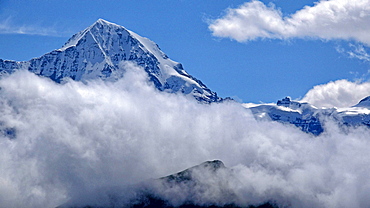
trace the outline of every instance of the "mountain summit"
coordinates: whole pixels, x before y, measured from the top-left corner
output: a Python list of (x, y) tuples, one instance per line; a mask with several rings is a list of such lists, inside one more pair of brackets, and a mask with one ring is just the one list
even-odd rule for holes
[(57, 82), (62, 82), (64, 78), (70, 78), (77, 81), (82, 80), (87, 80), (99, 78), (105, 80), (116, 80), (120, 78), (124, 75), (124, 71), (120, 66), (121, 61), (131, 61), (142, 67), (147, 73), (150, 79), (158, 90), (173, 93), (180, 92), (184, 94), (191, 94), (199, 101), (208, 103), (222, 100), (217, 94), (209, 89), (199, 80), (191, 76), (185, 71), (180, 63), (170, 60), (160, 49), (156, 43), (133, 32), (123, 27), (99, 18), (94, 24), (72, 36), (60, 49), (55, 50), (40, 57), (25, 62), (5, 61), (0, 59), (0, 74), (11, 73), (18, 69), (26, 69), (38, 75), (48, 77)]

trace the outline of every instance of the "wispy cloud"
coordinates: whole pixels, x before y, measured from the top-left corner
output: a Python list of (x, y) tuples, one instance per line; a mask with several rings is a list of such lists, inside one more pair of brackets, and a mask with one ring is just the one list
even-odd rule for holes
[(369, 48), (362, 46), (364, 45), (358, 44), (350, 44), (350, 48), (353, 50), (347, 51), (348, 55), (352, 58), (355, 58), (366, 61), (370, 61), (370, 56), (367, 50)]
[(36, 24), (32, 25), (18, 24), (13, 22), (11, 17), (9, 17), (1, 22), (0, 23), (0, 34), (20, 34), (33, 35), (50, 36), (54, 36), (58, 37), (70, 35), (63, 32), (58, 31), (54, 25), (45, 27)]
[[(370, 60), (369, 47), (368, 47), (361, 43), (351, 42), (347, 44), (340, 44), (336, 46), (336, 50), (337, 52), (342, 54), (347, 57), (350, 58), (358, 59), (365, 62), (370, 62)], [(367, 74), (366, 74), (363, 76), (367, 76)]]
[(253, 0), (242, 5), (237, 8), (231, 8), (227, 10), (226, 15), (218, 19), (211, 21), (209, 28), (216, 37), (228, 37), (236, 40), (240, 42), (254, 40), (258, 38), (281, 39), (296, 38), (317, 38), (327, 40), (340, 39), (357, 41), (366, 45), (370, 45), (370, 11), (370, 0), (356, 0), (352, 1), (344, 0), (323, 0), (318, 2), (313, 6), (306, 6), (292, 15), (287, 16), (283, 16), (282, 12), (272, 4), (267, 5), (257, 0)]

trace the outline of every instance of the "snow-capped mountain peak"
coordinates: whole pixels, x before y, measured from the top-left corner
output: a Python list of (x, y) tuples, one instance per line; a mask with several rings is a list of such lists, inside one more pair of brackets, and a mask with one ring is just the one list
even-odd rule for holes
[(11, 73), (18, 68), (24, 68), (38, 75), (48, 77), (57, 82), (63, 82), (64, 78), (71, 78), (76, 81), (94, 79), (99, 78), (105, 80), (116, 80), (124, 76), (124, 71), (119, 64), (123, 61), (128, 61), (133, 62), (144, 69), (150, 80), (158, 90), (173, 93), (181, 92), (180, 93), (193, 95), (199, 101), (207, 103), (221, 101), (217, 94), (208, 89), (202, 82), (188, 74), (183, 68), (181, 64), (170, 59), (161, 50), (156, 43), (133, 32), (121, 26), (99, 18), (95, 23), (74, 35), (59, 49), (55, 50), (40, 57), (32, 59), (27, 62), (6, 62), (0, 59), (0, 73)]
[[(89, 33), (92, 35), (97, 34), (97, 33), (95, 32), (100, 30), (101, 33), (106, 33), (107, 35), (110, 31), (108, 30), (104, 31), (104, 28), (110, 28), (115, 27), (126, 30), (123, 26), (120, 26), (114, 23), (109, 22), (103, 19), (98, 19), (97, 21), (87, 28), (82, 31), (81, 31), (74, 35), (64, 44), (60, 50), (64, 50), (70, 47), (75, 46), (76, 46), (81, 39), (83, 37)], [(97, 41), (96, 38), (95, 41)]]

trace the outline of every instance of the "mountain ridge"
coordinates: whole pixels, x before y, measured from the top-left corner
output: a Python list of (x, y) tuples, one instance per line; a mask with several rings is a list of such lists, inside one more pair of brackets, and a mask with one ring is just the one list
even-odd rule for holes
[[(278, 206), (273, 200), (269, 200), (257, 203), (251, 203), (248, 205), (237, 205), (238, 197), (228, 182), (224, 179), (225, 174), (231, 177), (231, 180), (235, 180), (233, 173), (233, 169), (225, 166), (221, 160), (214, 160), (212, 161), (206, 161), (198, 165), (191, 167), (179, 172), (156, 179), (151, 179), (135, 185), (133, 187), (136, 191), (131, 200), (125, 202), (125, 193), (120, 193), (110, 197), (109, 205), (104, 205), (84, 204), (78, 205), (68, 202), (57, 207), (58, 208), (93, 208), (118, 207), (147, 208), (234, 208), (277, 208)], [(217, 192), (220, 196), (215, 198), (213, 195), (206, 204), (202, 199), (210, 197), (205, 190), (209, 190), (211, 186), (217, 188)], [(217, 199), (224, 198), (232, 199), (230, 204)], [(103, 197), (106, 193), (102, 191), (97, 194)], [(199, 198), (195, 198), (196, 195), (203, 196)], [(179, 192), (179, 187), (182, 192)]]
[(318, 108), (306, 102), (295, 101), (288, 97), (278, 100), (276, 104), (253, 104), (255, 105), (242, 104), (247, 109), (249, 109), (257, 120), (269, 120), (279, 122), (285, 124), (291, 124), (299, 128), (303, 131), (317, 136), (325, 131), (325, 123), (328, 118), (336, 123), (340, 126), (350, 126), (355, 127), (362, 126), (366, 126), (370, 127), (370, 105), (367, 104), (370, 99), (370, 96), (363, 99), (355, 106), (347, 108)]

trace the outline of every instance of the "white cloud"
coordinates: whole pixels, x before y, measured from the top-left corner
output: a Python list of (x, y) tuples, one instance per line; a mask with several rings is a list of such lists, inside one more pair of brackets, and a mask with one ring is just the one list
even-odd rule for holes
[(289, 38), (304, 38), (308, 37), (329, 40), (335, 39), (354, 40), (370, 46), (370, 39), (369, 35), (370, 29), (370, 0), (322, 0), (318, 2), (313, 6), (306, 6), (292, 15), (287, 16), (283, 16), (279, 9), (276, 8), (272, 5), (268, 6), (256, 0), (245, 3), (237, 8), (231, 8), (227, 10), (226, 15), (211, 22), (209, 28), (213, 33), (214, 36), (221, 37), (228, 37), (236, 40), (240, 42), (252, 40), (259, 38), (286, 39)]
[(337, 81), (326, 83), (328, 84), (318, 85), (316, 86), (307, 93), (302, 100), (318, 107), (348, 107), (356, 105), (360, 100), (370, 95), (370, 82), (359, 83), (355, 82), (351, 82), (347, 80), (337, 80)]
[[(273, 122), (256, 121), (251, 114), (238, 103), (230, 102), (208, 105), (200, 105), (192, 99), (179, 95), (158, 92), (148, 83), (145, 71), (129, 64), (121, 65), (127, 69), (123, 79), (114, 83), (107, 83), (96, 81), (85, 84), (71, 81), (63, 85), (58, 84), (25, 71), (21, 71), (0, 80), (0, 129), (9, 128), (15, 129), (15, 138), (9, 139), (5, 132), (0, 130), (0, 204), (4, 207), (55, 207), (73, 198), (76, 203), (108, 203), (104, 197), (105, 191), (125, 197), (130, 198), (130, 191), (122, 191), (126, 185), (171, 174), (207, 160), (220, 159), (229, 167), (234, 168), (234, 179), (227, 174), (218, 176), (226, 183), (216, 184), (214, 178), (205, 181), (209, 186), (209, 190), (200, 190), (191, 200), (201, 204), (211, 203), (215, 200), (220, 203), (255, 204), (271, 199), (293, 207), (368, 207), (370, 160), (370, 150), (369, 129), (349, 130), (345, 135), (338, 131), (336, 126), (328, 123), (326, 133), (314, 138), (292, 126), (287, 126)], [(234, 191), (236, 198), (224, 198), (218, 190), (219, 184)]]

